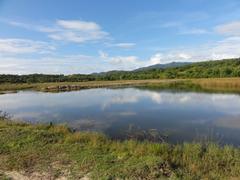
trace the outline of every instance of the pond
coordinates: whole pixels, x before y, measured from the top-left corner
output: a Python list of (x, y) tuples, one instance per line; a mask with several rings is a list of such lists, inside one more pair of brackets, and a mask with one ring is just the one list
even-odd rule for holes
[(13, 119), (26, 121), (33, 123), (43, 123), (66, 124), (75, 130), (94, 131), (102, 132), (114, 139), (123, 139), (132, 138), (142, 140), (164, 141), (171, 143), (177, 143), (197, 141), (213, 141), (222, 144), (227, 144), (240, 145), (240, 96), (236, 94), (227, 94), (199, 92), (188, 92), (173, 90), (167, 90), (129, 87), (125, 88), (110, 89), (106, 88), (91, 89), (68, 92), (54, 93), (31, 91), (20, 91), (17, 93), (0, 95), (0, 110), (8, 113), (12, 115)]

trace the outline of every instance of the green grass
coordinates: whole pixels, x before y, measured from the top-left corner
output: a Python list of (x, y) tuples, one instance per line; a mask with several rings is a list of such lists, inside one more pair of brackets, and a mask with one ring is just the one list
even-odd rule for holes
[[(177, 81), (182, 81), (180, 80), (121, 80), (123, 81), (118, 80), (116, 81), (97, 81), (77, 82), (66, 82), (46, 83), (29, 83), (31, 84), (25, 83), (17, 83), (13, 84), (9, 83), (0, 84), (0, 92), (4, 93), (10, 91), (24, 90), (26, 89), (42, 91), (61, 91), (61, 87), (65, 86), (76, 86), (76, 89), (73, 88), (73, 90), (84, 89), (90, 88), (109, 87), (115, 87), (131, 85), (142, 85), (153, 84), (157, 83), (157, 84), (174, 82)], [(69, 90), (71, 90), (71, 87), (70, 88)]]
[(121, 142), (108, 139), (102, 134), (86, 132), (73, 132), (65, 126), (41, 125), (33, 125), (13, 122), (1, 119), (0, 124), (0, 171), (24, 171), (27, 175), (36, 172), (44, 172), (49, 174), (53, 177), (65, 176), (74, 179), (85, 176), (87, 174), (93, 179), (157, 179), (161, 178), (180, 179), (221, 179), (240, 178), (240, 149), (235, 147), (229, 146), (219, 147), (218, 145), (210, 143), (206, 144), (192, 143), (187, 143), (176, 145), (172, 145), (164, 143), (142, 142), (131, 140)]
[(146, 85), (142, 85), (144, 86), (139, 85), (141, 89), (156, 90), (164, 90), (162, 89), (177, 91), (201, 92), (214, 93), (233, 93), (240, 94), (240, 78), (211, 78), (207, 79), (187, 79), (178, 81), (174, 81), (159, 83), (149, 83)]
[(132, 86), (139, 86), (143, 87), (143, 86), (157, 89), (168, 89), (183, 90), (196, 91), (219, 92), (240, 93), (240, 78), (206, 78), (204, 79), (166, 79), (144, 80), (130, 80), (102, 81), (98, 81), (76, 82), (70, 82), (48, 83), (33, 83), (29, 84), (25, 83), (21, 84), (0, 84), (0, 94), (9, 93), (9, 92), (14, 92), (18, 90), (24, 90), (28, 89), (30, 90), (47, 91), (54, 92), (65, 91), (85, 89), (91, 88), (108, 87)]

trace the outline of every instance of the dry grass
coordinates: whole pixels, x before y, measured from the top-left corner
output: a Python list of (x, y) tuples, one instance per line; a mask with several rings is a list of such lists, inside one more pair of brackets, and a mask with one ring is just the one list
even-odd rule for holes
[(228, 91), (235, 92), (240, 92), (240, 78), (206, 78), (204, 79), (166, 79), (144, 80), (133, 80), (111, 81), (99, 81), (77, 82), (71, 82), (49, 83), (42, 83), (26, 84), (28, 83), (22, 84), (1, 84), (0, 87), (0, 93), (5, 93), (5, 92), (21, 90), (28, 89), (43, 91), (56, 91), (73, 90), (77, 90), (91, 88), (111, 87), (128, 86), (135, 86), (142, 85), (140, 86), (147, 85), (145, 86), (160, 85), (166, 85), (167, 88), (169, 84), (179, 83), (173, 87), (183, 84), (187, 82), (187, 85), (190, 85), (191, 82), (194, 85), (198, 85), (204, 90)]
[(195, 84), (200, 85), (203, 89), (208, 90), (224, 91), (239, 92), (240, 92), (240, 78), (210, 78), (208, 79), (191, 79), (191, 82)]
[(42, 83), (26, 84), (28, 83), (20, 84), (0, 84), (0, 92), (9, 91), (13, 91), (26, 89), (41, 90), (39, 91), (56, 90), (61, 88), (59, 87), (68, 86), (76, 86), (78, 90), (79, 89), (93, 88), (106, 87), (116, 87), (121, 86), (138, 85), (142, 85), (164, 83), (166, 83), (180, 81), (182, 80), (169, 80), (165, 79), (163, 80), (132, 80), (112, 81), (98, 81), (78, 82), (69, 82), (49, 83)]

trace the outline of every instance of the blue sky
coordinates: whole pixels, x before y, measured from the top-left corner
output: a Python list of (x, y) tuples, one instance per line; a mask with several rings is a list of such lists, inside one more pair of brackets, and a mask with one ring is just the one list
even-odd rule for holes
[(169, 1), (161, 0), (123, 0), (119, 1), (109, 0), (50, 0), (52, 1), (44, 0), (39, 1), (31, 0), (0, 0), (0, 74), (19, 74), (42, 73), (59, 74), (88, 73), (112, 70), (129, 70), (144, 66), (160, 63), (168, 63), (174, 61), (183, 62), (202, 61), (212, 59), (219, 59), (240, 57), (240, 0), (173, 0)]

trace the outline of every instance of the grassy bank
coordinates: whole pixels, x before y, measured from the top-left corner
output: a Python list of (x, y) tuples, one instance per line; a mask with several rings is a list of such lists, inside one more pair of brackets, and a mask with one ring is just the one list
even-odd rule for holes
[(23, 175), (31, 177), (36, 173), (39, 177), (50, 178), (65, 177), (74, 179), (87, 176), (93, 179), (156, 179), (160, 178), (183, 179), (240, 179), (240, 149), (229, 146), (221, 147), (215, 144), (202, 144), (194, 143), (178, 145), (161, 144), (149, 142), (139, 142), (132, 140), (122, 142), (110, 140), (102, 134), (83, 132), (73, 132), (64, 126), (40, 125), (34, 125), (12, 122), (1, 119), (0, 124), (0, 173), (3, 178), (5, 173), (14, 172), (19, 172)]
[[(5, 93), (3, 92), (22, 90), (26, 89), (44, 91), (59, 91), (70, 90), (85, 89), (90, 88), (109, 87), (115, 87), (133, 85), (138, 85), (157, 84), (182, 81), (180, 80), (124, 80), (120, 81), (97, 81), (77, 82), (69, 82), (49, 83), (33, 83), (29, 84), (25, 83), (21, 84), (0, 84), (0, 92)], [(63, 88), (65, 87), (69, 87), (69, 89), (67, 88)], [(70, 88), (73, 87), (72, 89)]]
[(226, 92), (233, 92), (240, 93), (240, 78), (212, 78), (208, 79), (195, 79), (190, 81), (194, 84), (200, 85), (203, 89), (210, 90)]
[(158, 88), (186, 89), (193, 90), (206, 91), (229, 92), (240, 93), (240, 78), (209, 78), (207, 79), (167, 79), (145, 80), (133, 80), (111, 81), (98, 81), (76, 82), (72, 82), (50, 83), (38, 83), (26, 84), (28, 83), (22, 84), (0, 84), (0, 93), (14, 92), (18, 90), (25, 90), (25, 89), (41, 91), (48, 91), (52, 92), (67, 91), (85, 89), (92, 88), (109, 87), (132, 86), (146, 86)]
[(143, 88), (156, 90), (163, 89), (169, 89), (183, 91), (203, 92), (207, 92), (212, 93), (210, 92), (217, 93), (235, 93), (239, 94), (240, 92), (240, 78), (211, 78), (209, 79), (186, 79), (178, 81), (167, 81), (163, 83), (150, 83), (146, 85), (142, 86), (139, 87)]

